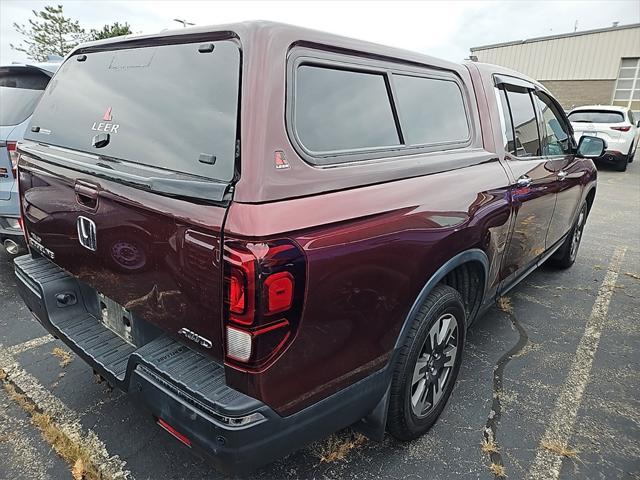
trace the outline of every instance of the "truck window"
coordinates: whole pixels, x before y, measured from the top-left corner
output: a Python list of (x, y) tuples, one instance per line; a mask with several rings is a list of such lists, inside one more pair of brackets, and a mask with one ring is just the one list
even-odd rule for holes
[[(63, 64), (45, 92), (30, 125), (40, 127), (40, 133), (28, 132), (25, 138), (107, 157), (216, 180), (230, 181), (235, 173), (236, 134), (240, 68), (240, 50), (235, 40), (212, 41), (215, 48), (207, 53), (199, 53), (199, 43), (174, 44), (103, 51), (86, 52), (86, 59), (74, 54)], [(92, 142), (95, 136), (108, 134), (111, 138), (105, 146), (97, 149)]]
[(532, 99), (529, 90), (508, 85), (506, 91), (513, 122), (515, 134), (515, 149), (514, 154), (518, 157), (526, 158), (527, 157), (540, 156), (541, 152), (537, 121)]
[(404, 75), (394, 75), (394, 84), (397, 95), (405, 142), (409, 145), (423, 145), (458, 142), (465, 142), (469, 137), (470, 133), (462, 93), (457, 84), (453, 81)]
[(294, 121), (296, 132), (302, 145), (308, 150), (316, 153), (354, 150), (399, 145), (400, 141), (392, 109), (385, 77), (381, 74), (360, 72), (308, 65), (302, 65), (297, 69), (294, 106)]
[(559, 113), (555, 104), (543, 92), (535, 92), (534, 97), (542, 116), (542, 128), (541, 133), (542, 139), (542, 154), (545, 156), (552, 156), (569, 154), (571, 151), (571, 145), (569, 131), (562, 117)]

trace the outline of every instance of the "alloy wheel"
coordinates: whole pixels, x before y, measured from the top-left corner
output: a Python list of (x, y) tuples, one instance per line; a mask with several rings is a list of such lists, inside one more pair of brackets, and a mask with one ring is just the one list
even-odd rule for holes
[(427, 416), (438, 404), (445, 392), (457, 357), (459, 337), (456, 318), (449, 312), (439, 317), (437, 321), (433, 324), (423, 344), (414, 369), (411, 385), (411, 405), (413, 413), (420, 418)]
[(570, 258), (573, 262), (577, 255), (578, 247), (579, 247), (586, 219), (586, 209), (584, 206), (580, 211), (573, 233), (570, 248)]

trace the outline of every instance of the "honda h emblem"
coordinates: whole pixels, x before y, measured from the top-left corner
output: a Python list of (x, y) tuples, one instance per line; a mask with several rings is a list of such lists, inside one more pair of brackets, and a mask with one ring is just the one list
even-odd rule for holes
[(81, 216), (77, 217), (77, 225), (78, 239), (81, 245), (88, 249), (92, 251), (96, 251), (97, 249), (96, 228), (95, 224), (91, 219)]

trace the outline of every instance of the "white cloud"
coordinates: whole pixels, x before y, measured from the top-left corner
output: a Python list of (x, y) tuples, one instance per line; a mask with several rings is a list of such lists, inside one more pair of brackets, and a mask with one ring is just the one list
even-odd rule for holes
[(422, 52), (452, 60), (459, 60), (467, 56), (472, 46), (568, 32), (573, 30), (575, 19), (580, 30), (610, 26), (614, 20), (626, 24), (640, 21), (640, 2), (635, 0), (599, 1), (504, 1), (498, 2), (470, 1), (379, 1), (375, 2), (355, 1), (222, 1), (216, 2), (194, 1), (101, 1), (63, 2), (59, 0), (50, 2), (3, 0), (0, 4), (0, 64), (26, 60), (22, 54), (11, 49), (9, 43), (19, 43), (20, 37), (13, 29), (12, 22), (25, 23), (32, 16), (31, 9), (42, 9), (47, 4), (63, 3), (66, 15), (78, 20), (86, 29), (98, 28), (107, 23), (128, 22), (136, 32), (148, 33), (181, 27), (172, 19), (182, 18), (200, 25), (226, 23), (254, 19), (262, 19), (284, 22)]

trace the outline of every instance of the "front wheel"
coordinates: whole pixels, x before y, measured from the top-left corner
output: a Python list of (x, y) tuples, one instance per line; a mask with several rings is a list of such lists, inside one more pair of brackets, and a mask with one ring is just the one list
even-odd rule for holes
[(422, 305), (412, 323), (410, 332), (401, 348), (394, 370), (391, 387), (387, 426), (388, 431), (399, 440), (410, 440), (418, 437), (430, 429), (441, 413), (453, 389), (460, 367), (465, 337), (465, 307), (461, 296), (457, 290), (445, 285), (438, 285), (432, 291)]
[(558, 251), (551, 257), (550, 262), (557, 267), (566, 269), (572, 266), (576, 259), (588, 213), (588, 209), (585, 201), (581, 207), (577, 218), (571, 231)]

